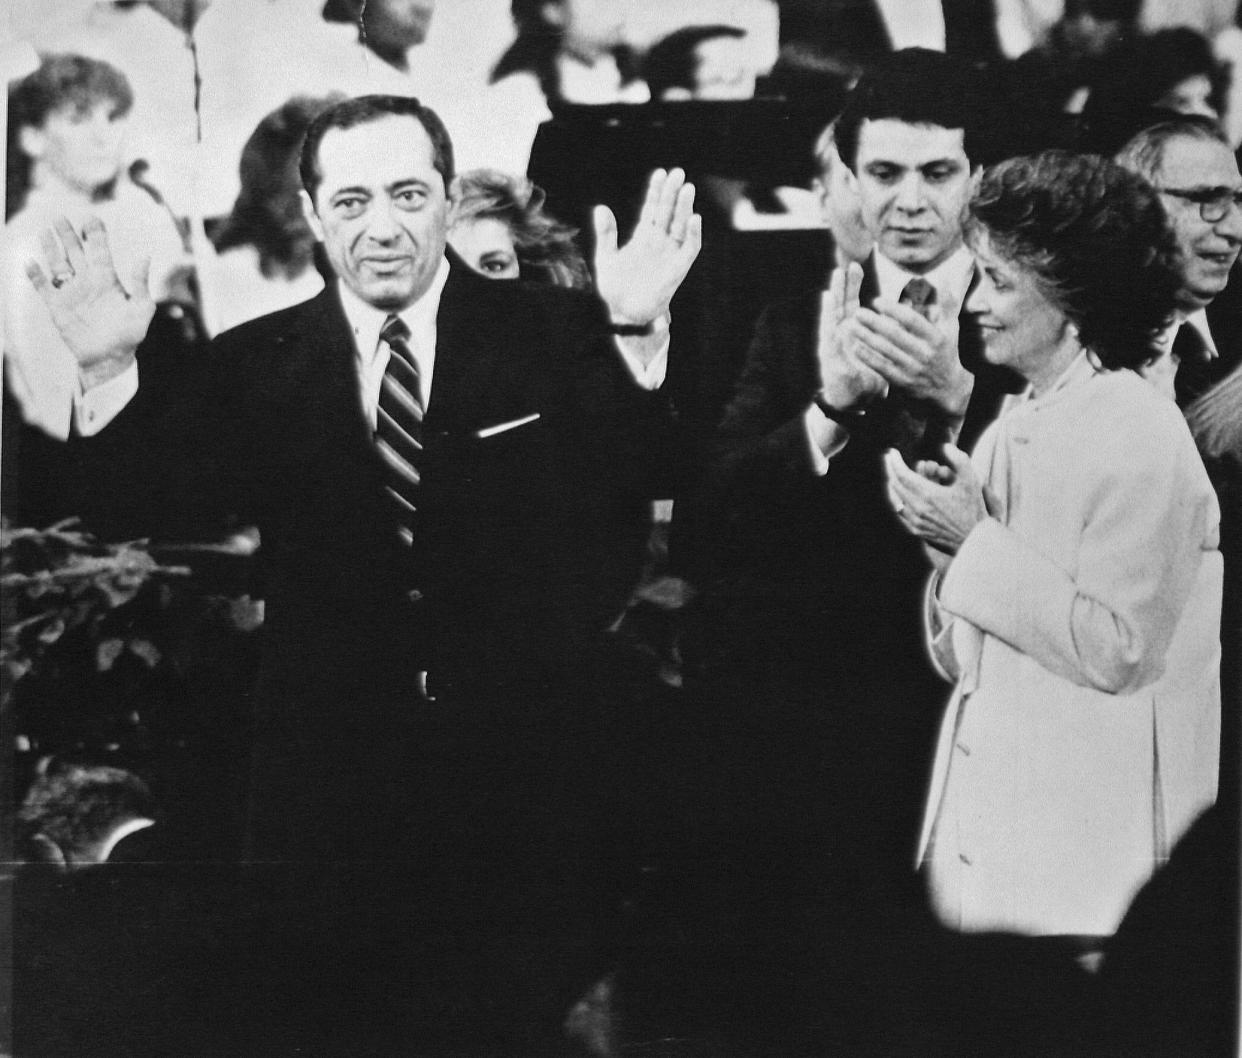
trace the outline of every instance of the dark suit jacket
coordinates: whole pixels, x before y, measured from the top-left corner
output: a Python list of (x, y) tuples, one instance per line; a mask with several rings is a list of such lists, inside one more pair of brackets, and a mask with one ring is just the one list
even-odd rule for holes
[[(649, 489), (648, 471), (664, 462), (670, 419), (664, 399), (634, 386), (607, 335), (597, 299), (555, 288), (483, 279), (454, 259), (437, 318), (436, 372), (425, 421), (423, 477), (415, 547), (401, 548), (383, 491), (383, 470), (361, 410), (353, 343), (334, 287), (305, 304), (252, 321), (220, 336), (202, 363), (165, 365), (149, 341), (140, 348), (140, 394), (99, 437), (79, 442), (79, 451), (114, 476), (103, 490), (154, 513), (192, 495), (195, 505), (228, 505), (259, 526), (267, 612), (263, 661), (256, 702), (255, 849), (295, 856), (350, 848), (376, 815), (396, 821), (411, 798), (410, 775), (421, 771), (423, 796), (436, 768), (418, 755), (436, 741), (454, 746), (439, 760), (448, 774), (453, 753), (476, 756), (479, 731), (518, 746), (547, 734), (560, 710), (585, 709), (590, 629), (618, 588), (607, 578), (619, 560), (615, 520)], [(482, 439), (477, 431), (531, 414), (538, 420)], [(419, 696), (420, 673), (426, 670), (435, 702)]]
[[(768, 660), (781, 679), (800, 680), (839, 677), (838, 687), (855, 687), (864, 698), (885, 675), (900, 681), (912, 672), (924, 673), (920, 597), (928, 568), (919, 543), (901, 527), (887, 500), (881, 454), (884, 448), (896, 444), (910, 457), (937, 457), (948, 427), (942, 416), (895, 391), (869, 413), (878, 423), (868, 434), (853, 437), (821, 477), (814, 477), (803, 416), (820, 384), (816, 348), (821, 291), (813, 290), (771, 305), (760, 321), (741, 376), (719, 429), (719, 455), (696, 498), (695, 525), (687, 531), (697, 545), (692, 577), (705, 585), (706, 607), (718, 590), (726, 641), (707, 643), (708, 655)], [(958, 354), (977, 379), (958, 444), (969, 447), (997, 410), (1011, 379), (982, 362), (977, 328), (963, 311)], [(868, 304), (878, 291), (872, 264), (865, 265), (862, 300)], [(733, 636), (760, 645), (761, 649), (741, 651)], [(921, 437), (909, 430), (911, 422), (923, 428)]]

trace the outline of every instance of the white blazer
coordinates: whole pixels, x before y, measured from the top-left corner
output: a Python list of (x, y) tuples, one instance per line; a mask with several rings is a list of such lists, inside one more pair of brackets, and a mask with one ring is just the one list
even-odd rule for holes
[(1113, 934), (1130, 901), (1196, 816), (1216, 799), (1220, 734), (1219, 637), (1222, 568), (1217, 500), (1177, 407), (1132, 371), (1100, 372), (1082, 355), (1050, 392), (1037, 399), (1013, 398), (978, 443), (972, 463), (1000, 500), (1001, 511), (974, 528), (928, 599), (928, 626), (933, 656), (956, 685), (941, 728), (918, 855), (928, 868), (933, 903), (944, 924), (964, 931), (1003, 930), (1034, 934)]

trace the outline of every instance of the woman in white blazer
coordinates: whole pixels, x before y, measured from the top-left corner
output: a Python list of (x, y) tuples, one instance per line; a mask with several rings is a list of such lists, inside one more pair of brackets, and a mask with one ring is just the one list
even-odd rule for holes
[(947, 467), (925, 462), (909, 469), (894, 452), (887, 456), (893, 505), (908, 528), (923, 539), (936, 567), (928, 593), (927, 625), (934, 658), (955, 685), (941, 729), (919, 851), (936, 913), (952, 929), (1103, 938), (1113, 934), (1130, 901), (1196, 816), (1216, 799), (1219, 748), (1219, 634), (1221, 569), (1218, 503), (1177, 407), (1132, 370), (1153, 357), (1153, 340), (1172, 315), (1174, 253), (1157, 196), (1146, 184), (1104, 159), (1049, 152), (1009, 161), (987, 172), (972, 203), (968, 230), (982, 276), (967, 306), (980, 319), (988, 361), (1010, 366), (1029, 383), (981, 438), (971, 458), (950, 447)]

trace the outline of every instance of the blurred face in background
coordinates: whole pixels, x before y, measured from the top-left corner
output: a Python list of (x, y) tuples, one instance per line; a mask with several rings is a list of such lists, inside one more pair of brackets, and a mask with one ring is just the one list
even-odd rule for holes
[(119, 114), (115, 100), (99, 99), (84, 107), (64, 106), (49, 113), (40, 128), (26, 127), (19, 132), (20, 148), (32, 159), (34, 184), (41, 187), (58, 186), (89, 196), (115, 179), (121, 171), (128, 123), (127, 117)]
[(857, 182), (847, 178), (844, 165), (833, 143), (822, 142), (818, 154), (821, 166), (821, 175), (815, 182), (815, 190), (819, 199), (821, 214), (832, 235), (838, 266), (854, 261), (863, 261), (870, 255), (874, 241), (863, 220)]
[(404, 50), (423, 43), (427, 37), (435, 8), (435, 0), (366, 0), (361, 12), (365, 22), (366, 31), (373, 45), (380, 50)]
[(449, 244), (474, 271), (493, 279), (517, 279), (520, 274), (520, 267), (512, 234), (507, 224), (496, 217), (471, 217), (454, 221), (449, 233)]
[(544, 6), (544, 21), (560, 29), (563, 35), (563, 45), (566, 50), (584, 59), (591, 59), (618, 46), (623, 43), (627, 3), (623, 0), (550, 0)]
[(693, 98), (700, 100), (732, 100), (753, 98), (757, 73), (750, 60), (742, 38), (719, 36), (700, 42), (695, 49), (696, 68)]

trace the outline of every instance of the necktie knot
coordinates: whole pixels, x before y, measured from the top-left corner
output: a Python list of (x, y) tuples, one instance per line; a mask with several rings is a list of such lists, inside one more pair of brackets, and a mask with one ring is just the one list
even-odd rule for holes
[(931, 306), (936, 303), (937, 295), (935, 287), (925, 278), (916, 276), (908, 281), (900, 295), (899, 302), (908, 305), (921, 315), (927, 318)]
[(399, 342), (405, 342), (409, 337), (411, 332), (407, 324), (398, 316), (390, 314), (385, 321), (380, 332), (380, 339), (392, 346)]

